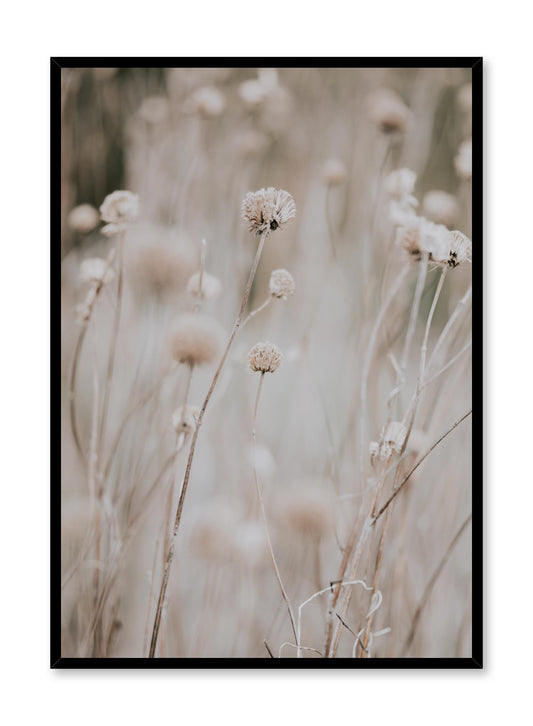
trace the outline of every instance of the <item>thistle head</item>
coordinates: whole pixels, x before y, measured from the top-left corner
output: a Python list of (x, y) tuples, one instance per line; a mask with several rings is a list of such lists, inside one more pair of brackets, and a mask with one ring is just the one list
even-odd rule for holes
[(249, 231), (259, 235), (268, 231), (275, 231), (295, 216), (296, 208), (292, 196), (284, 190), (277, 190), (272, 187), (261, 189), (255, 192), (249, 192), (244, 199), (242, 205), (242, 219), (248, 226)]
[(202, 314), (184, 313), (177, 318), (171, 338), (171, 349), (174, 359), (178, 362), (192, 366), (212, 363), (218, 357), (222, 347), (223, 337), (223, 330), (217, 321), (209, 316)]
[(283, 360), (283, 356), (279, 348), (275, 345), (267, 341), (267, 342), (256, 343), (248, 353), (248, 359), (251, 370), (255, 372), (267, 373), (268, 372), (272, 373), (276, 371)]

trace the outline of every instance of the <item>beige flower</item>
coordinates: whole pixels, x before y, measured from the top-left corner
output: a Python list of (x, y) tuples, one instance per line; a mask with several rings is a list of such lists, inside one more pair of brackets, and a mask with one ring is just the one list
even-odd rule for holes
[(103, 221), (109, 223), (118, 225), (135, 221), (138, 215), (139, 207), (139, 196), (127, 191), (118, 190), (108, 195), (100, 207), (100, 214)]
[(322, 171), (322, 178), (325, 184), (332, 186), (340, 185), (346, 182), (347, 176), (347, 172), (345, 164), (339, 158), (329, 158), (324, 164)]
[(173, 356), (178, 362), (190, 365), (211, 364), (218, 356), (222, 348), (223, 336), (223, 330), (216, 320), (206, 315), (190, 313), (183, 313), (176, 321), (171, 338), (171, 348)]
[(275, 345), (267, 341), (267, 342), (258, 343), (252, 347), (248, 354), (248, 360), (252, 371), (264, 373), (270, 372), (271, 373), (276, 371), (282, 362), (283, 356), (279, 348)]
[(286, 299), (290, 295), (294, 293), (295, 285), (292, 275), (285, 269), (276, 269), (271, 274), (269, 284), (269, 291), (271, 295), (277, 298)]
[(405, 133), (411, 114), (409, 110), (397, 93), (388, 89), (379, 89), (370, 97), (370, 114), (371, 118), (381, 131), (386, 134), (401, 133)]
[(202, 278), (201, 292), (200, 289), (200, 272), (194, 273), (189, 279), (187, 286), (187, 292), (194, 297), (199, 297), (204, 300), (208, 300), (213, 299), (219, 296), (222, 290), (222, 284), (218, 278), (203, 271)]
[(242, 203), (242, 218), (248, 225), (249, 231), (261, 234), (268, 230), (273, 231), (281, 227), (296, 215), (296, 209), (294, 200), (288, 192), (270, 187), (248, 193)]
[(81, 204), (72, 209), (68, 216), (68, 226), (74, 231), (82, 234), (86, 234), (92, 231), (99, 225), (100, 217), (96, 208), (89, 204)]

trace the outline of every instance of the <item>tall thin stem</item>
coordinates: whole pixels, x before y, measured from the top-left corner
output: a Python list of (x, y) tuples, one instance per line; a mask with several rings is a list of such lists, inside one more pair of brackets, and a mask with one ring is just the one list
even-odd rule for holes
[(298, 639), (293, 612), (290, 602), (283, 584), (273, 550), (263, 498), (256, 467), (256, 429), (257, 413), (262, 385), (265, 373), (262, 372), (260, 377), (255, 404), (252, 430), (253, 446), (253, 468), (255, 484), (261, 509), (263, 522), (273, 567), (280, 590), (287, 607), (296, 643), (298, 646)]
[(118, 335), (121, 313), (123, 290), (123, 267), (124, 239), (125, 233), (121, 232), (118, 243), (118, 269), (117, 296), (111, 343), (109, 354), (102, 410), (102, 414), (98, 442), (98, 449), (100, 460), (103, 458), (103, 447), (105, 440), (108, 412), (111, 388), (113, 376), (116, 353)]
[(191, 471), (197, 441), (200, 429), (206, 409), (216, 386), (233, 341), (242, 323), (247, 302), (262, 252), (269, 230), (267, 229), (261, 236), (249, 275), (238, 316), (235, 322), (226, 347), (211, 383), (198, 416), (196, 427), (192, 437), (183, 483), (178, 503), (172, 537), (166, 558), (162, 582), (154, 622), (149, 657), (154, 659), (162, 613), (171, 568), (174, 556), (175, 546), (175, 539), (178, 532)]

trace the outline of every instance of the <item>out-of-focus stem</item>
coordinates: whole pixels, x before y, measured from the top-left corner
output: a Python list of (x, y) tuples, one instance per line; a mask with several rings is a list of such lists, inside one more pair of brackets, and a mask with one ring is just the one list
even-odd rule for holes
[(200, 411), (195, 430), (193, 434), (183, 482), (177, 509), (172, 537), (166, 559), (162, 582), (154, 622), (149, 657), (154, 659), (161, 618), (175, 547), (175, 540), (179, 527), (193, 461), (198, 436), (205, 412), (215, 388), (234, 339), (242, 323), (247, 302), (262, 252), (269, 230), (266, 230), (261, 236), (253, 263), (249, 275), (238, 316), (234, 324), (231, 334)]

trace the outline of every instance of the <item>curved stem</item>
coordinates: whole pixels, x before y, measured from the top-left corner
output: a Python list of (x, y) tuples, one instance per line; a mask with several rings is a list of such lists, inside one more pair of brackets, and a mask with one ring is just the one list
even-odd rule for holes
[(269, 296), (262, 305), (261, 305), (255, 310), (250, 313), (243, 322), (241, 326), (242, 330), (248, 322), (260, 312), (268, 306), (272, 300), (272, 295)]
[(195, 430), (192, 437), (184, 478), (177, 508), (173, 532), (168, 552), (166, 558), (162, 582), (154, 622), (149, 657), (154, 659), (165, 596), (172, 563), (174, 558), (175, 540), (178, 532), (191, 471), (197, 441), (200, 429), (206, 409), (216, 386), (233, 341), (242, 323), (247, 302), (262, 252), (269, 230), (266, 230), (261, 236), (253, 263), (249, 275), (238, 316), (234, 324), (231, 334), (200, 411)]
[(71, 429), (76, 448), (82, 462), (85, 463), (85, 456), (81, 442), (77, 423), (76, 400), (76, 394), (75, 396), (78, 364), (87, 328), (85, 323), (80, 331), (76, 345), (70, 378), (69, 387), (70, 413), (70, 419)]

